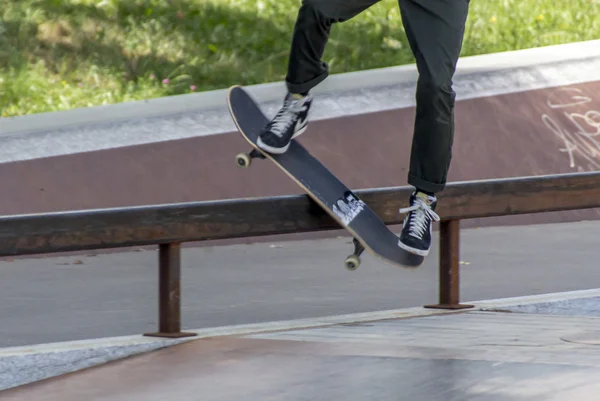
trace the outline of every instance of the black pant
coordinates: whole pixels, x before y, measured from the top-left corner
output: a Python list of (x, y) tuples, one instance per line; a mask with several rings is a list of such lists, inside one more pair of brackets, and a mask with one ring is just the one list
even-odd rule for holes
[[(428, 192), (438, 192), (444, 189), (451, 158), (454, 133), (454, 115), (455, 93), (452, 87), (452, 79), (461, 49), (470, 0), (398, 0), (406, 34), (415, 58), (419, 75), (416, 94), (416, 114), (408, 180), (409, 184)], [(288, 90), (294, 93), (305, 93), (323, 81), (328, 76), (328, 65), (321, 60), (333, 23), (349, 20), (380, 0), (303, 0), (295, 25), (286, 80)]]

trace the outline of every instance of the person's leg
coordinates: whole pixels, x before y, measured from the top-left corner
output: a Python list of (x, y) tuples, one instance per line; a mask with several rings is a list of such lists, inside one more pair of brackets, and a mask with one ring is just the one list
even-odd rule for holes
[(444, 189), (452, 155), (452, 147), (454, 135), (454, 115), (455, 93), (452, 87), (452, 81), (461, 50), (470, 0), (399, 0), (402, 18), (408, 40), (415, 57), (419, 75), (416, 94), (416, 113), (408, 179), (408, 183), (417, 189), (410, 199), (410, 207), (400, 211), (408, 212), (400, 238), (399, 246), (414, 253), (427, 256), (431, 243), (431, 222), (440, 218), (434, 212), (437, 202), (435, 194)]
[(328, 76), (328, 66), (322, 59), (329, 36), (331, 27), (334, 23), (346, 21), (352, 18), (380, 0), (303, 0), (295, 24), (290, 52), (286, 82), (288, 92), (285, 97), (283, 106), (274, 118), (267, 125), (259, 137), (258, 145), (264, 150), (273, 153), (279, 154), (287, 151), (291, 140), (306, 131), (308, 120), (308, 113), (312, 103), (312, 96), (308, 93)]

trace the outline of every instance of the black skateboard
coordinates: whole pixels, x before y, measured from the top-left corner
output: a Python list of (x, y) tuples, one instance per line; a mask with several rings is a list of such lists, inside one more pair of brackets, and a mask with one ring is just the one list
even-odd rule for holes
[(399, 267), (415, 268), (421, 265), (424, 258), (406, 251), (398, 246), (398, 238), (373, 211), (297, 141), (293, 140), (288, 150), (282, 155), (271, 154), (258, 148), (256, 142), (260, 131), (268, 123), (268, 119), (255, 102), (243, 88), (237, 85), (230, 88), (228, 95), (228, 104), (231, 115), (240, 133), (254, 147), (250, 152), (237, 154), (236, 159), (238, 165), (245, 168), (249, 167), (253, 158), (270, 160), (306, 191), (307, 194), (344, 228), (353, 235), (354, 253), (346, 258), (345, 265), (349, 270), (355, 270), (360, 264), (360, 256), (365, 249), (388, 264)]

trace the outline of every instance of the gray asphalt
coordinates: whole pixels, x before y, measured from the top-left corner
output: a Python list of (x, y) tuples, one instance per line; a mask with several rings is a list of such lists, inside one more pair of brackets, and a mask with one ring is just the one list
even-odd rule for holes
[[(352, 250), (348, 237), (288, 242), (245, 244), (184, 249), (182, 258), (183, 268), (183, 325), (189, 329), (412, 307), (437, 302), (437, 244), (423, 266), (417, 271), (390, 268), (368, 255), (363, 256), (363, 265), (355, 272), (344, 270), (343, 259)], [(157, 255), (155, 251), (102, 254), (95, 256), (73, 255), (45, 258), (20, 259), (0, 262), (0, 347), (135, 334), (156, 330), (157, 298)], [(529, 226), (464, 229), (461, 237), (462, 301), (469, 301), (596, 288), (600, 288), (600, 270), (597, 263), (600, 253), (597, 241), (600, 221)]]

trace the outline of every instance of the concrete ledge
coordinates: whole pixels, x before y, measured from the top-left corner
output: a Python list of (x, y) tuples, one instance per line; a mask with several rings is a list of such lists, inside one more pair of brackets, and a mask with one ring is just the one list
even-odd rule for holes
[(220, 336), (233, 336), (302, 329), (395, 319), (415, 318), (428, 316), (467, 313), (474, 311), (491, 311), (526, 305), (586, 299), (600, 297), (600, 289), (555, 293), (541, 295), (469, 302), (476, 308), (465, 310), (440, 310), (426, 309), (421, 307), (303, 319), (211, 328), (185, 331), (195, 332), (198, 336), (171, 340), (146, 337), (139, 335), (27, 346), (0, 349), (0, 390), (4, 390), (25, 384), (77, 371), (120, 359), (199, 339)]

